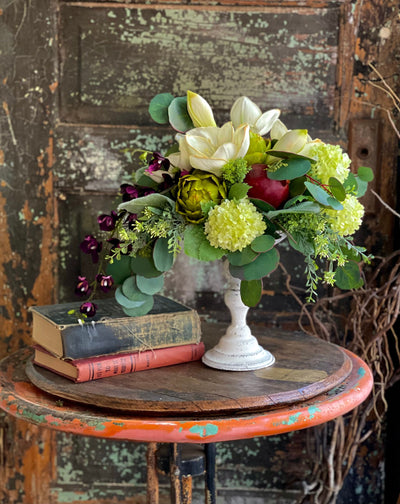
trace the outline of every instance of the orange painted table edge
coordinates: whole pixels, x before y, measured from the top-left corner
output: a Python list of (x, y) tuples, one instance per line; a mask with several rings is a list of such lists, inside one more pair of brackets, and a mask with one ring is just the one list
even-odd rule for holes
[(30, 383), (27, 379), (13, 382), (4, 371), (0, 371), (0, 408), (11, 415), (43, 427), (80, 435), (143, 442), (196, 443), (210, 443), (274, 435), (307, 428), (327, 422), (352, 410), (366, 399), (370, 393), (373, 385), (373, 376), (367, 365), (353, 353), (346, 351), (352, 361), (353, 371), (342, 384), (328, 392), (308, 400), (279, 409), (242, 414), (198, 418), (194, 417), (142, 417), (86, 406), (70, 401), (60, 401), (55, 397), (43, 392)]

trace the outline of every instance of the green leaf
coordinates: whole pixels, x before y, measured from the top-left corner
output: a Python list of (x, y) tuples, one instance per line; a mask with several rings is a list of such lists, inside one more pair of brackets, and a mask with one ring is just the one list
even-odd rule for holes
[(275, 239), (273, 236), (269, 235), (261, 235), (253, 240), (253, 241), (250, 245), (251, 248), (254, 252), (261, 253), (269, 251), (273, 247), (275, 243)]
[(173, 208), (175, 208), (175, 202), (171, 199), (164, 195), (157, 193), (153, 193), (146, 196), (122, 203), (118, 206), (118, 210), (125, 210), (131, 213), (136, 214), (140, 214), (144, 209), (146, 207), (150, 206), (158, 208), (164, 208), (168, 204)]
[(286, 209), (287, 209), (294, 206), (297, 202), (298, 203), (305, 201), (310, 200), (310, 197), (305, 196), (301, 194), (294, 197), (293, 197), (285, 203), (283, 208)]
[(315, 249), (313, 241), (308, 241), (304, 234), (300, 233), (292, 233), (291, 236), (288, 236), (288, 239), (290, 246), (301, 253), (306, 256), (315, 254)]
[(301, 203), (300, 203), (289, 208), (271, 211), (266, 214), (267, 218), (271, 219), (279, 215), (283, 214), (302, 213), (318, 213), (322, 210), (318, 203), (311, 201), (306, 201)]
[(154, 295), (162, 289), (164, 285), (164, 276), (162, 275), (157, 277), (149, 278), (144, 277), (140, 275), (136, 275), (136, 283), (138, 288), (142, 293), (150, 295)]
[(347, 193), (351, 193), (356, 194), (358, 190), (358, 185), (357, 180), (355, 176), (351, 171), (343, 184), (344, 188)]
[(368, 188), (368, 182), (365, 181), (360, 179), (359, 177), (356, 177), (357, 183), (357, 192), (356, 194), (357, 198), (364, 196)]
[(307, 160), (311, 162), (311, 163), (315, 163), (316, 159), (307, 156), (303, 156), (303, 155), (291, 152), (280, 151), (276, 150), (267, 150), (267, 155), (278, 157), (282, 159), (294, 159)]
[(336, 199), (332, 197), (329, 197), (327, 200), (329, 204), (333, 209), (337, 210), (341, 210), (343, 209), (343, 205)]
[(143, 257), (138, 255), (135, 257), (131, 257), (131, 271), (136, 274), (138, 274), (147, 278), (155, 277), (160, 276), (161, 272), (156, 268), (153, 259), (150, 257)]
[(173, 99), (168, 108), (169, 121), (172, 127), (176, 130), (180, 132), (185, 132), (195, 127), (194, 126), (187, 109), (187, 97), (179, 97)]
[(169, 120), (168, 115), (168, 108), (171, 103), (174, 99), (173, 95), (169, 93), (162, 93), (152, 97), (154, 98), (150, 101), (149, 108), (149, 112), (152, 119), (156, 122), (160, 124), (168, 124)]
[(202, 261), (211, 261), (222, 258), (228, 251), (211, 246), (204, 233), (202, 226), (198, 225), (190, 225), (186, 227), (184, 235), (184, 251), (186, 255)]
[(134, 183), (139, 186), (148, 188), (157, 189), (158, 185), (155, 181), (145, 174), (146, 166), (139, 168), (135, 173), (135, 178)]
[(268, 172), (268, 178), (274, 180), (292, 180), (303, 176), (311, 169), (311, 164), (309, 160), (305, 159), (291, 159), (283, 162), (282, 166), (275, 171), (271, 172)]
[(290, 196), (293, 197), (300, 195), (302, 195), (305, 191), (305, 187), (304, 182), (307, 180), (305, 176), (303, 176), (290, 181), (289, 188)]
[(335, 198), (339, 201), (344, 201), (346, 197), (346, 192), (344, 187), (340, 182), (339, 180), (334, 177), (330, 177), (329, 180), (329, 186), (332, 193)]
[[(330, 194), (321, 187), (319, 185), (311, 183), (312, 182), (305, 182), (305, 185), (308, 190), (313, 197), (321, 204), (325, 206), (329, 206), (332, 207), (331, 203), (333, 198)], [(338, 209), (342, 209), (343, 207), (340, 203), (339, 204), (341, 208), (335, 208)]]
[(369, 167), (362, 166), (358, 168), (358, 176), (360, 179), (361, 180), (365, 182), (371, 182), (374, 178), (374, 174), (373, 170)]
[(335, 284), (340, 288), (344, 290), (356, 289), (362, 286), (364, 282), (361, 276), (359, 268), (356, 262), (352, 261), (348, 261), (344, 266), (337, 267), (335, 274)]
[(125, 255), (121, 255), (120, 259), (118, 260), (114, 258), (113, 263), (109, 263), (106, 268), (106, 274), (112, 276), (115, 284), (119, 285), (123, 283), (132, 273), (130, 265), (131, 263), (131, 258)]
[(234, 266), (242, 266), (251, 262), (258, 256), (258, 253), (254, 252), (250, 246), (246, 246), (242, 251), (237, 251), (228, 253), (227, 256), (230, 264)]
[(228, 199), (232, 200), (234, 199), (238, 200), (243, 199), (247, 194), (251, 186), (246, 183), (237, 183), (233, 184), (229, 191)]
[(174, 262), (174, 255), (170, 251), (168, 245), (168, 238), (158, 238), (155, 243), (153, 251), (153, 258), (155, 267), (161, 272), (165, 272), (169, 270), (172, 266)]
[(123, 291), (122, 291), (121, 287), (118, 287), (115, 292), (115, 296), (116, 300), (119, 304), (125, 308), (133, 309), (134, 308), (138, 308), (142, 306), (146, 301), (148, 297), (147, 295), (143, 294), (138, 291), (138, 295), (133, 297), (135, 299), (131, 299), (124, 295)]
[(273, 206), (266, 202), (262, 200), (254, 198), (250, 198), (250, 201), (259, 209), (263, 212), (268, 212), (274, 210), (276, 209)]
[(246, 306), (253, 307), (257, 305), (261, 298), (262, 292), (262, 282), (261, 278), (256, 280), (249, 281), (243, 280), (241, 281), (240, 288), (241, 299)]
[(232, 276), (239, 278), (242, 280), (255, 280), (260, 279), (275, 270), (278, 265), (279, 261), (279, 254), (276, 248), (273, 248), (267, 252), (261, 254), (252, 262), (243, 266), (234, 266), (230, 265), (229, 269)]

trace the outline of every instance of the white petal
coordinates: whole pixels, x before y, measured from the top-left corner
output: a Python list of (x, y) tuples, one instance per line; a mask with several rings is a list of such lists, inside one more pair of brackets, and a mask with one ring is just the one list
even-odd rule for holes
[(234, 126), (237, 127), (244, 123), (254, 125), (259, 117), (261, 116), (261, 111), (259, 107), (247, 97), (243, 96), (235, 101), (231, 109), (231, 119)]
[(270, 131), (272, 127), (279, 117), (280, 113), (280, 109), (271, 109), (260, 116), (254, 125), (254, 131), (261, 136), (266, 135)]
[(236, 154), (238, 149), (237, 145), (236, 145), (232, 143), (226, 143), (222, 145), (217, 149), (211, 159), (224, 161), (225, 165), (229, 160), (236, 159)]
[(222, 168), (226, 162), (225, 160), (212, 159), (208, 158), (200, 158), (196, 156), (190, 156), (190, 162), (193, 167), (200, 170), (212, 173), (219, 177), (222, 175)]
[(187, 95), (187, 106), (188, 112), (192, 120), (195, 127), (201, 127), (216, 126), (212, 110), (210, 106), (206, 100), (199, 95), (188, 90)]
[(198, 155), (207, 157), (211, 157), (215, 149), (213, 142), (207, 137), (194, 135), (186, 136), (186, 141), (190, 155)]
[(218, 129), (218, 134), (216, 146), (222, 145), (222, 144), (235, 141), (234, 140), (234, 128), (232, 124), (232, 122), (226, 122), (222, 127)]
[(271, 139), (275, 139), (279, 140), (282, 136), (288, 132), (288, 131), (287, 127), (283, 124), (283, 122), (278, 119), (274, 122), (274, 123), (272, 127), (270, 135)]
[(248, 124), (243, 125), (236, 130), (234, 136), (234, 142), (237, 147), (237, 152), (235, 158), (240, 158), (245, 156), (249, 148), (250, 144), (250, 128)]
[[(290, 130), (282, 137), (278, 141), (274, 146), (273, 150), (280, 151), (297, 153), (301, 151), (304, 147), (306, 143), (307, 139), (307, 130)], [(274, 152), (272, 150), (271, 154)]]

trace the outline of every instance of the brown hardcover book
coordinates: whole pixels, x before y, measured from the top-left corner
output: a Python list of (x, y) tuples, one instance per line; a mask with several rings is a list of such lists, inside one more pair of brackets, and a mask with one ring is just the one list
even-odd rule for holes
[(49, 370), (73, 380), (78, 383), (104, 378), (112, 376), (179, 364), (199, 360), (204, 353), (204, 342), (199, 342), (201, 343), (184, 345), (140, 352), (107, 355), (85, 359), (67, 360), (58, 358), (39, 346), (35, 346), (34, 363)]
[(177, 346), (200, 342), (201, 334), (200, 320), (196, 311), (176, 302), (161, 296), (155, 296), (154, 308), (147, 315), (136, 317), (130, 317), (125, 314), (114, 298), (94, 301), (98, 307), (96, 316), (81, 323), (67, 313), (71, 310), (79, 310), (79, 303), (70, 303), (30, 307), (33, 317), (33, 341), (59, 358), (78, 359), (111, 354), (132, 352)]

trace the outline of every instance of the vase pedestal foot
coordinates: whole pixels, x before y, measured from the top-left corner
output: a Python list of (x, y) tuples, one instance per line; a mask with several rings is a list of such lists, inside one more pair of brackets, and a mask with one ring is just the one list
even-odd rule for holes
[(248, 349), (240, 353), (240, 349), (236, 349), (231, 352), (228, 350), (220, 349), (218, 345), (205, 353), (202, 359), (204, 364), (210, 367), (222, 370), (233, 371), (248, 371), (260, 369), (270, 366), (275, 362), (274, 356), (269, 352), (256, 343), (250, 354)]

